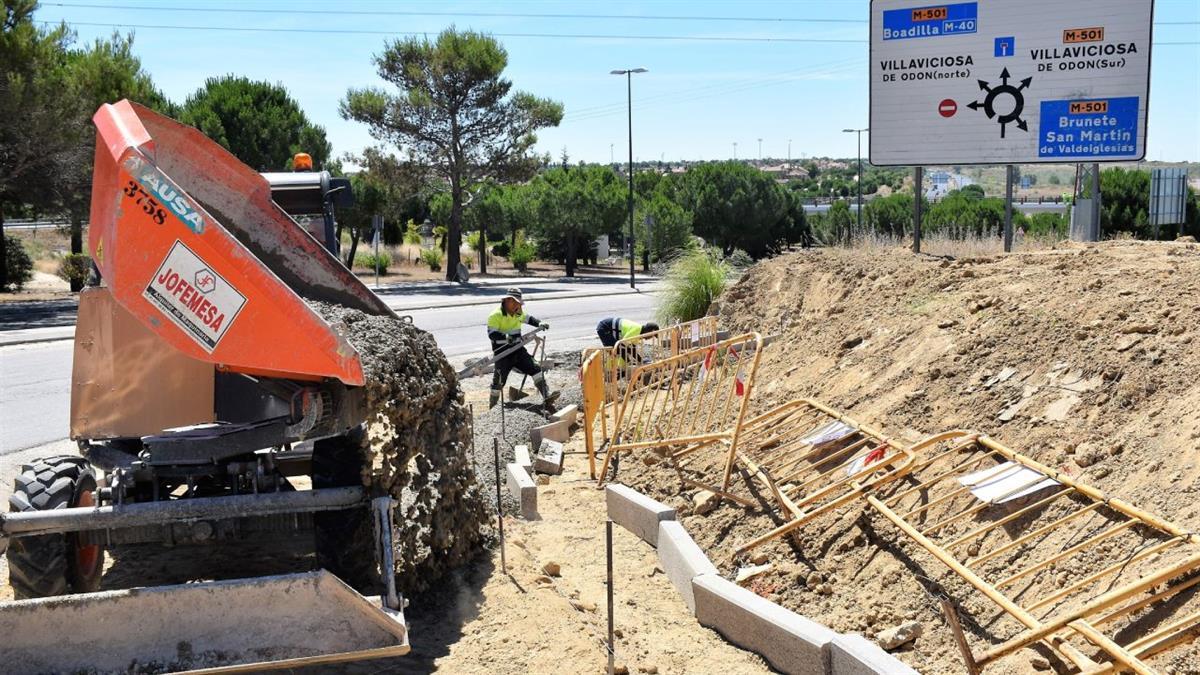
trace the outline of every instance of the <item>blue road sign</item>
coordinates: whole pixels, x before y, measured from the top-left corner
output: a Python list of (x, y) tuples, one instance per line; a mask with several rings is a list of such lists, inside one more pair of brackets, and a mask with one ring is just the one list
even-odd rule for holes
[(920, 38), (976, 33), (978, 28), (978, 2), (968, 2), (955, 4), (887, 10), (883, 12), (883, 40), (890, 40)]
[(996, 37), (994, 43), (994, 57), (1010, 57), (1014, 55), (1015, 51), (1015, 36), (1008, 37)]
[(1042, 101), (1040, 109), (1039, 144), (1039, 157), (1080, 159), (1135, 155), (1137, 151), (1139, 96), (1106, 98)]

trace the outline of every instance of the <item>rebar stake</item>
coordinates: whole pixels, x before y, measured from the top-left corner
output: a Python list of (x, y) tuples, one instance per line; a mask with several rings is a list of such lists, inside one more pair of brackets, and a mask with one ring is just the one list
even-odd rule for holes
[(607, 671), (608, 675), (614, 675), (615, 667), (614, 617), (613, 568), (613, 549), (612, 542), (613, 522), (610, 518), (606, 523), (607, 583), (608, 644), (608, 656)]
[(494, 461), (496, 492), (496, 498), (498, 518), (498, 529), (500, 546), (501, 562), (502, 572), (506, 573), (506, 567), (505, 544), (503, 522), (503, 514), (500, 481), (500, 471), (499, 467), (500, 463), (499, 444), (498, 439), (493, 438)]

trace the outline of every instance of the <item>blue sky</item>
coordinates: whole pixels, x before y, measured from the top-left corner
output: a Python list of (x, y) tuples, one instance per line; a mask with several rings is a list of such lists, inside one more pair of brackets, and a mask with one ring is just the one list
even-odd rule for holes
[[(509, 52), (508, 74), (517, 88), (564, 102), (567, 114), (562, 126), (539, 133), (539, 150), (558, 156), (564, 146), (572, 160), (603, 161), (627, 155), (625, 80), (609, 74), (611, 69), (644, 66), (651, 71), (634, 79), (634, 151), (636, 159), (709, 160), (736, 156), (756, 159), (761, 137), (763, 157), (786, 157), (791, 139), (791, 156), (854, 156), (854, 137), (840, 132), (846, 126), (866, 126), (868, 95), (867, 33), (868, 1), (856, 0), (591, 2), (544, 0), (414, 2), (273, 0), (186, 2), (182, 0), (79, 0), (69, 3), (43, 2), (37, 19), (72, 23), (83, 41), (112, 32), (114, 26), (159, 26), (117, 29), (135, 33), (135, 51), (166, 95), (180, 102), (208, 77), (231, 73), (285, 84), (313, 121), (325, 127), (338, 155), (374, 143), (364, 126), (340, 119), (336, 109), (347, 88), (381, 84), (371, 60), (389, 37), (383, 34), (362, 34), (180, 30), (165, 26), (206, 26), (428, 33), (431, 37), (449, 25), (495, 33), (541, 33), (619, 36), (687, 36), (840, 40), (865, 42), (702, 41), (637, 39), (499, 37)], [(1156, 46), (1153, 56), (1148, 160), (1200, 161), (1200, 44), (1200, 0), (1156, 0), (1156, 22), (1193, 22), (1188, 25), (1156, 25), (1154, 42), (1191, 42), (1180, 46)], [(668, 19), (464, 16), (469, 13), (592, 14), (676, 17)], [(303, 10), (438, 12), (440, 16), (297, 14)], [(231, 13), (214, 9), (271, 9), (278, 13)], [(730, 17), (770, 17), (776, 21), (733, 21)], [(207, 11), (163, 11), (163, 7), (203, 8)], [(702, 16), (727, 18), (718, 22), (687, 19)], [(810, 24), (795, 19), (824, 19)]]

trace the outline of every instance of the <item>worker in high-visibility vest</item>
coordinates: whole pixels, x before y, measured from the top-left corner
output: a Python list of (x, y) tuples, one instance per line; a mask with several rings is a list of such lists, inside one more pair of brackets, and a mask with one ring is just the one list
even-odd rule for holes
[[(609, 317), (600, 321), (597, 326), (597, 333), (604, 347), (614, 347), (619, 341), (656, 332), (660, 329), (656, 323), (650, 322), (639, 324), (627, 319), (616, 317)], [(641, 360), (639, 351), (635, 348), (626, 347), (617, 354), (617, 365), (620, 369), (625, 367), (627, 361), (637, 365)]]
[[(519, 288), (509, 288), (499, 306), (489, 316), (487, 322), (488, 337), (495, 355), (514, 347), (521, 339), (523, 325), (529, 325), (544, 330), (549, 328), (549, 324), (525, 313), (523, 307), (523, 294)], [(560, 392), (550, 390), (542, 370), (525, 347), (521, 346), (495, 362), (493, 381), (491, 386), (489, 407), (493, 407), (498, 403), (509, 373), (513, 370), (532, 377), (534, 383), (548, 408), (559, 398)]]
[(597, 326), (597, 333), (604, 347), (611, 347), (621, 340), (658, 331), (659, 327), (656, 323), (650, 322), (639, 324), (624, 318), (616, 317), (609, 317), (600, 321)]

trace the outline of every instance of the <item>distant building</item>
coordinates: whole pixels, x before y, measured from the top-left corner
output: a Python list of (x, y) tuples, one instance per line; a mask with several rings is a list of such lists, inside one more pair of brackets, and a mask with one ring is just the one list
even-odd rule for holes
[(764, 172), (771, 175), (778, 180), (785, 182), (791, 180), (801, 180), (809, 178), (809, 172), (803, 167), (796, 164), (786, 163), (782, 163), (777, 165), (764, 165), (758, 168)]

